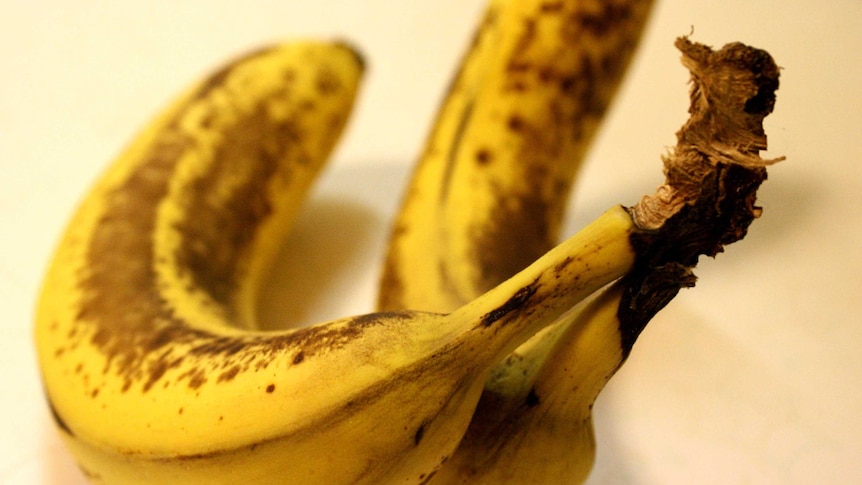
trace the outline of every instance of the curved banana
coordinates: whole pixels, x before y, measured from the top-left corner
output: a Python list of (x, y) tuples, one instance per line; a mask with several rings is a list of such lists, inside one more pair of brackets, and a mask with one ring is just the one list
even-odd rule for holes
[(255, 330), (254, 305), (258, 285), (305, 192), (346, 122), (363, 65), (354, 51), (341, 43), (297, 42), (260, 51), (234, 62), (194, 87), (147, 127), (89, 192), (68, 226), (44, 281), (36, 316), (35, 338), (46, 395), (59, 430), (87, 476), (96, 483), (260, 483), (349, 484), (414, 483), (425, 482), (458, 445), (494, 364), (588, 295), (634, 268), (637, 252), (631, 235), (639, 231), (630, 212), (618, 206), (511, 278), (449, 314), (403, 311), (350, 317), (309, 327), (269, 332)]
[(651, 6), (652, 0), (559, 0), (492, 0), (443, 102), (416, 167), (392, 231), (380, 286), (378, 309), (411, 308), (436, 311), (451, 311), (519, 271), (555, 244), (574, 177), (636, 47)]

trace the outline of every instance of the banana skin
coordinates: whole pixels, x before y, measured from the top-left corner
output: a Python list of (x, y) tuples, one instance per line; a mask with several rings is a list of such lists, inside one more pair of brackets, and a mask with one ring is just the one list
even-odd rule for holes
[(347, 122), (364, 64), (347, 44), (297, 41), (255, 52), (228, 65), (194, 87), (146, 127), (89, 192), (71, 220), (46, 275), (37, 308), (35, 340), (47, 401), (61, 435), (87, 477), (95, 483), (425, 483), (454, 450), (468, 425), (492, 367), (523, 342), (598, 289), (628, 272), (636, 260), (630, 236), (636, 229), (630, 212), (618, 206), (517, 274), (450, 313), (404, 311), (355, 316), (303, 328), (266, 332), (255, 328), (255, 292), (310, 185)]

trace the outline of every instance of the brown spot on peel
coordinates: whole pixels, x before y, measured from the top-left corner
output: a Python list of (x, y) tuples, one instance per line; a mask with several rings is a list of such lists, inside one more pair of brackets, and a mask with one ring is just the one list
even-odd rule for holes
[(537, 280), (532, 283), (520, 289), (502, 305), (484, 315), (481, 319), (481, 324), (487, 328), (502, 319), (507, 315), (516, 310), (520, 309), (526, 305), (530, 299), (537, 291), (539, 287)]
[(216, 383), (233, 380), (242, 368), (238, 365), (233, 365), (230, 369), (220, 374), (217, 379)]
[(554, 14), (562, 11), (563, 7), (563, 2), (543, 2), (540, 6), (540, 12), (544, 14)]
[(536, 406), (540, 404), (541, 400), (536, 391), (534, 386), (530, 390), (525, 399), (525, 405), (531, 408)]
[(422, 440), (424, 436), (425, 432), (425, 428), (426, 424), (424, 423), (419, 426), (414, 435), (414, 444), (418, 446)]
[(493, 159), (493, 155), (491, 151), (487, 149), (479, 149), (476, 154), (476, 162), (480, 165), (488, 165)]
[(298, 364), (304, 361), (305, 357), (305, 356), (304, 352), (300, 351), (298, 352), (297, 352), (292, 361), (294, 365)]
[(526, 123), (519, 115), (513, 114), (507, 120), (507, 126), (511, 131), (519, 132), (523, 131), (527, 128)]

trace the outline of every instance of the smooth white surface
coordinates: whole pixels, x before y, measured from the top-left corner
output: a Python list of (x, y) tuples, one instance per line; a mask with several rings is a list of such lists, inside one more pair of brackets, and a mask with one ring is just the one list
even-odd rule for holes
[[(686, 116), (687, 75), (671, 42), (694, 29), (693, 39), (716, 46), (738, 40), (769, 50), (784, 69), (775, 113), (766, 121), (772, 155), (787, 155), (788, 161), (774, 167), (759, 196), (765, 212), (745, 240), (698, 267), (699, 286), (683, 293), (646, 328), (630, 359), (597, 402), (598, 461), (591, 483), (634, 484), (834, 484), (857, 483), (862, 475), (862, 321), (862, 227), (859, 212), (862, 201), (862, 64), (862, 5), (860, 1), (659, 0), (642, 48), (584, 171), (569, 220), (572, 231), (614, 202), (630, 204), (661, 181), (659, 157)], [(355, 119), (287, 246), (308, 264), (290, 270), (315, 279), (319, 290), (295, 303), (295, 310), (308, 322), (370, 310), (386, 229), (435, 108), (484, 2), (480, 0), (390, 1), (377, 0), (129, 2), (35, 0), (6, 3), (0, 23), (0, 302), (4, 317), (0, 342), (0, 484), (83, 484), (84, 480), (54, 434), (41, 394), (31, 336), (32, 309), (43, 270), (66, 219), (88, 185), (141, 125), (179, 90), (227, 58), (270, 41), (302, 35), (334, 35), (352, 40), (366, 53), (371, 68)]]

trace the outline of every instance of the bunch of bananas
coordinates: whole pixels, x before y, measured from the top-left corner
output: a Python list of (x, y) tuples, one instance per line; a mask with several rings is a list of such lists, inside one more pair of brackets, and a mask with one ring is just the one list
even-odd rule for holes
[(760, 210), (753, 202), (768, 163), (757, 155), (767, 146), (761, 120), (772, 111), (779, 72), (768, 53), (735, 43), (716, 51), (681, 37), (676, 43), (692, 76), (691, 118), (678, 133), (679, 145), (664, 158), (667, 183), (632, 207), (614, 206), (573, 236), (556, 245), (564, 209), (577, 169), (637, 44), (652, 3), (648, 0), (492, 0), (446, 97), (410, 183), (390, 239), (380, 290), (379, 312), (275, 332), (255, 329), (255, 304), (259, 288), (304, 197), (347, 122), (363, 70), (362, 57), (345, 42), (295, 41), (254, 52), (234, 61), (191, 88), (139, 134), (85, 198), (70, 223), (44, 281), (36, 319), (36, 343), (48, 403), (60, 433), (86, 476), (95, 483), (265, 484), (512, 483), (576, 483), (586, 478), (594, 456), (591, 403), (631, 350), (640, 330), (682, 287), (694, 285), (691, 271), (701, 254), (713, 255), (742, 236)]

